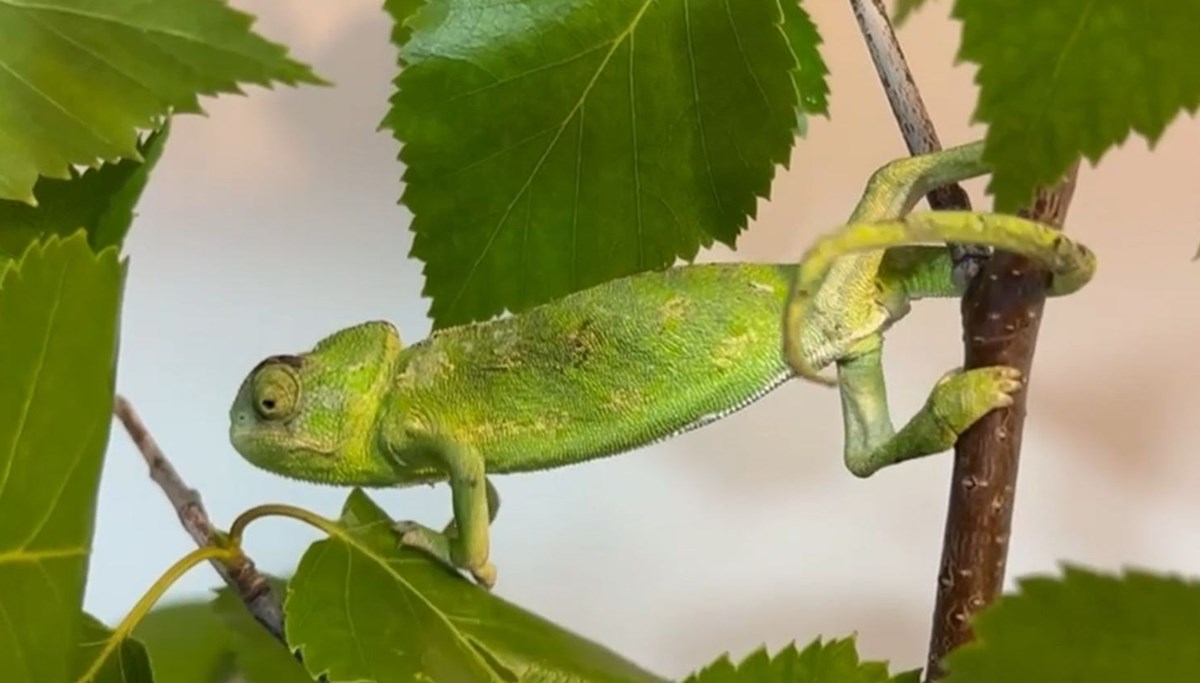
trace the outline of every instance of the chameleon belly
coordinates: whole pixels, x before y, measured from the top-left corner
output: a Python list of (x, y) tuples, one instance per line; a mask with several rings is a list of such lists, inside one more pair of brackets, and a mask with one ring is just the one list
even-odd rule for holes
[(704, 264), (627, 277), (583, 291), (513, 317), (440, 331), (403, 352), (391, 398), (402, 414), (426, 416), (426, 429), (483, 453), (489, 473), (517, 472), (588, 460), (630, 450), (699, 427), (752, 403), (791, 377), (780, 344), (783, 306), (790, 282), (791, 267), (771, 264)]

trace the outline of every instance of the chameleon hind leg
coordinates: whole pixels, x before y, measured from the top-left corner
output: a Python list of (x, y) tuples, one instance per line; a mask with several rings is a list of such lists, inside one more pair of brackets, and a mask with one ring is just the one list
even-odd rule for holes
[(964, 371), (957, 369), (945, 374), (936, 383), (923, 407), (898, 432), (894, 430), (888, 407), (882, 364), (882, 336), (875, 335), (837, 364), (845, 434), (844, 458), (846, 467), (856, 476), (865, 477), (888, 465), (945, 451), (951, 447), (961, 433), (991, 410), (1013, 404), (1013, 394), (1022, 387), (1020, 371), (1000, 365)]
[(454, 519), (442, 532), (411, 521), (397, 522), (394, 528), (400, 535), (401, 544), (424, 551), (449, 568), (467, 570), (482, 587), (490, 589), (496, 582), (496, 568), (489, 560), (489, 527), (499, 510), (499, 496), (484, 470), (483, 458), (475, 450), (447, 444), (439, 453), (447, 472), (451, 491)]
[[(875, 278), (875, 302), (893, 321), (907, 311), (909, 300), (929, 296), (952, 296), (960, 293), (950, 277), (948, 259), (919, 246), (948, 241), (983, 244), (1028, 256), (1042, 263), (1052, 275), (1048, 293), (1058, 296), (1076, 291), (1088, 282), (1095, 270), (1095, 258), (1087, 248), (1073, 242), (1059, 231), (1015, 216), (964, 212), (929, 212), (892, 220), (851, 224), (817, 242), (799, 263), (786, 323), (803, 325), (812, 293), (838, 258), (856, 252), (878, 252), (881, 256)], [(1011, 405), (1014, 393), (1022, 387), (1020, 371), (1002, 366), (950, 371), (936, 383), (922, 409), (897, 433), (889, 416), (882, 364), (882, 326), (852, 341), (836, 361), (844, 421), (846, 466), (857, 476), (867, 476), (890, 464), (947, 450), (964, 430), (991, 410)], [(798, 343), (785, 345), (789, 362), (800, 376), (813, 377), (818, 368), (810, 367)]]

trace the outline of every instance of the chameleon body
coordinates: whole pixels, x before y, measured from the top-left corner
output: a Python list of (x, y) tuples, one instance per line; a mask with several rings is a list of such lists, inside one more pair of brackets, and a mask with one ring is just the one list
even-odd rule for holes
[[(449, 481), (455, 519), (441, 532), (408, 521), (398, 524), (401, 539), (492, 586), (496, 570), (489, 560), (488, 530), (500, 501), (487, 475), (549, 469), (624, 452), (694, 429), (743, 408), (793, 376), (839, 386), (843, 408), (846, 466), (861, 477), (893, 463), (946, 450), (964, 429), (994, 408), (1008, 405), (1021, 384), (1019, 371), (1004, 366), (949, 372), (938, 381), (924, 407), (898, 431), (888, 413), (881, 361), (883, 332), (908, 312), (910, 300), (960, 294), (944, 242), (979, 244), (1025, 254), (1041, 261), (1051, 273), (1050, 295), (1071, 293), (1089, 281), (1096, 262), (1089, 251), (1055, 230), (1014, 216), (961, 212), (908, 213), (931, 188), (983, 174), (981, 142), (944, 151), (894, 162), (875, 172), (848, 225), (818, 240), (797, 264), (693, 264), (614, 280), (506, 318), (445, 329), (406, 348), (391, 324), (371, 321), (332, 334), (305, 354), (270, 356), (248, 374), (230, 410), (230, 438), (236, 450), (255, 465), (286, 476), (339, 485), (396, 486)], [(818, 374), (835, 363), (837, 380)]]

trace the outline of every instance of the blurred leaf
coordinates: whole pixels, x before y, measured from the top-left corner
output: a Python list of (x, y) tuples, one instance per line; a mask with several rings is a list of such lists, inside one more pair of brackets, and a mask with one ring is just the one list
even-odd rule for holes
[[(213, 600), (187, 601), (156, 608), (142, 620), (135, 633), (145, 644), (158, 679), (167, 683), (227, 683), (237, 675), (247, 683), (309, 683), (313, 680), (286, 647), (272, 636), (251, 616), (235, 593), (227, 587), (221, 587)], [(272, 586), (280, 597), (286, 593), (286, 581), (270, 578)]]
[(904, 24), (911, 15), (911, 14), (919, 9), (925, 4), (926, 0), (896, 0), (893, 21), (894, 26), (898, 27)]
[[(219, 617), (228, 636), (229, 647), (235, 656), (237, 668), (249, 683), (310, 683), (313, 679), (288, 648), (268, 633), (248, 611), (238, 596), (229, 587), (222, 587), (211, 607)], [(286, 594), (286, 581), (274, 580), (271, 585), (280, 598)]]
[(819, 637), (800, 652), (793, 642), (772, 657), (768, 655), (765, 648), (759, 648), (735, 666), (725, 654), (708, 666), (684, 680), (687, 683), (919, 683), (920, 671), (911, 671), (890, 678), (886, 664), (879, 662), (860, 662), (855, 646), (854, 637), (823, 643)]
[(239, 83), (321, 83), (308, 67), (287, 58), (286, 49), (251, 32), (252, 17), (230, 7), (222, 0), (42, 0), (0, 0), (0, 115), (0, 198), (32, 202), (37, 175), (66, 179), (71, 165), (95, 166), (101, 160), (137, 159), (137, 130), (155, 128), (169, 112), (200, 112), (197, 96), (240, 92)]
[(236, 671), (227, 629), (209, 600), (180, 602), (158, 606), (141, 619), (133, 634), (146, 646), (155, 675), (163, 683), (227, 683)]
[(0, 667), (6, 683), (64, 681), (80, 634), (80, 613), (91, 542), (97, 490), (111, 419), (116, 358), (118, 312), (123, 275), (115, 248), (93, 255), (82, 231), (65, 239), (54, 236), (32, 245), (0, 281), (0, 442)]
[(399, 547), (390, 519), (361, 490), (354, 489), (342, 510), (342, 534), (314, 543), (305, 554), (289, 586), (286, 627), (289, 644), (301, 649), (309, 672), (327, 672), (331, 680), (371, 680), (383, 683), (418, 680), (451, 681), (561, 681), (665, 683), (611, 652), (483, 590), (415, 550)]
[(1195, 0), (1063, 0), (1015, 3), (1010, 0), (957, 0), (953, 15), (964, 23), (960, 58), (978, 64), (979, 101), (973, 119), (988, 124), (984, 160), (995, 168), (987, 189), (995, 195), (996, 210), (1010, 213), (1030, 200), (1036, 187), (1055, 183), (1081, 154), (1094, 164), (1133, 130), (1154, 144), (1181, 110), (1194, 113), (1200, 104), (1200, 59), (1196, 59), (1196, 30), (1200, 25), (1200, 3)]
[(94, 250), (121, 244), (134, 218), (133, 210), (164, 147), (170, 131), (166, 127), (146, 137), (139, 150), (144, 162), (125, 159), (79, 173), (72, 169), (70, 180), (40, 178), (35, 188), (38, 203), (37, 207), (11, 200), (0, 200), (0, 254), (13, 258), (19, 256), (36, 239), (52, 234), (67, 236), (82, 228), (87, 230), (90, 244)]
[(1026, 578), (1018, 580), (1018, 593), (1001, 597), (972, 620), (977, 640), (950, 653), (945, 662), (950, 672), (944, 683), (1059, 683), (1063, 681), (1087, 681), (1091, 683), (1128, 683), (1132, 681), (1195, 681), (1200, 679), (1200, 582), (1130, 570), (1120, 577), (1101, 575), (1081, 568), (1065, 567), (1063, 578)]
[[(114, 644), (115, 633), (94, 617), (84, 613), (80, 633), (80, 649), (76, 654), (72, 679), (76, 683), (154, 683), (150, 662), (143, 644), (132, 638), (125, 638)], [(166, 683), (178, 683), (173, 679), (159, 678)]]
[[(414, 212), (412, 256), (423, 260), (431, 315), (437, 327), (491, 317), (506, 310), (518, 311), (617, 277), (668, 266), (678, 258), (690, 259), (715, 240), (731, 245), (770, 188), (776, 165), (788, 161), (797, 122), (797, 88), (804, 89), (812, 107), (822, 102), (809, 31), (800, 25), (800, 8), (790, 8), (786, 38), (780, 0), (513, 0), (429, 0), (406, 23), (413, 33), (400, 51), (402, 68), (385, 122), (401, 143), (406, 185), (402, 200)], [(793, 81), (796, 51), (811, 63)]]

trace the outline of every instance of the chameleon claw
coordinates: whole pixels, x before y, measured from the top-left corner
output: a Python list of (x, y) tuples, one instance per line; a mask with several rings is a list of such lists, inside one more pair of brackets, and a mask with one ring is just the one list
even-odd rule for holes
[(493, 563), (485, 562), (477, 567), (464, 567), (455, 562), (450, 539), (447, 535), (434, 530), (414, 521), (398, 521), (393, 524), (392, 528), (399, 536), (401, 545), (423, 552), (440, 565), (457, 574), (466, 569), (480, 586), (490, 591), (496, 583), (497, 572)]

